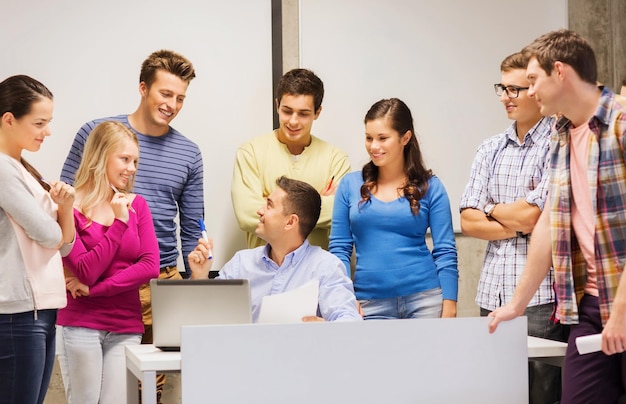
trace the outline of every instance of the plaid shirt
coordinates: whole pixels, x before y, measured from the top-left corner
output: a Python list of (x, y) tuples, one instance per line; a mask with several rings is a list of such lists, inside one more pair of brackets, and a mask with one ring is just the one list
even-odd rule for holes
[[(543, 210), (547, 194), (548, 185), (550, 133), (554, 120), (550, 118), (543, 118), (525, 135), (523, 144), (519, 142), (514, 122), (504, 133), (485, 140), (479, 147), (473, 163), (469, 181), (461, 198), (460, 209), (473, 208), (482, 211), (487, 203), (511, 203), (522, 198)], [(488, 241), (476, 297), (476, 302), (482, 309), (493, 310), (509, 302), (518, 283), (525, 265), (530, 237), (514, 237), (509, 239)], [(534, 306), (554, 302), (553, 275), (551, 270), (528, 305)]]
[[(594, 135), (590, 137), (587, 172), (595, 218), (595, 233), (594, 242), (600, 310), (603, 326), (609, 318), (612, 303), (616, 294), (621, 274), (626, 261), (626, 172), (625, 149), (626, 115), (623, 110), (614, 100), (614, 94), (606, 87), (602, 92), (598, 107), (589, 122), (589, 127)], [(586, 281), (586, 264), (572, 228), (571, 217), (571, 193), (569, 131), (572, 122), (563, 117), (557, 123), (552, 138), (550, 172), (550, 213), (552, 248), (552, 257), (555, 274), (558, 303), (557, 316), (563, 324), (578, 324), (578, 303), (583, 294)]]

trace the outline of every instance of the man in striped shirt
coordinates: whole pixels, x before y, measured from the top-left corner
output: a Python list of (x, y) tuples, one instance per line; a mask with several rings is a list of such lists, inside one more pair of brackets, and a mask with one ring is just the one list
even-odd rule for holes
[[(194, 249), (201, 235), (197, 220), (204, 217), (203, 164), (200, 150), (197, 145), (169, 125), (182, 108), (189, 83), (196, 76), (192, 63), (183, 56), (168, 50), (161, 50), (153, 53), (143, 62), (139, 79), (140, 103), (136, 111), (131, 114), (97, 119), (86, 123), (78, 131), (62, 169), (61, 178), (68, 183), (73, 183), (75, 174), (81, 160), (85, 141), (95, 126), (104, 121), (120, 121), (137, 133), (140, 147), (140, 164), (136, 176), (134, 192), (143, 196), (150, 207), (160, 251), (160, 279), (171, 278), (181, 278), (177, 265), (178, 254), (176, 215), (179, 216), (181, 242), (186, 275), (190, 274), (187, 259), (188, 254)], [(140, 289), (145, 330), (143, 343), (152, 343), (152, 322), (149, 285), (145, 284)], [(165, 381), (164, 375), (159, 375), (157, 387), (159, 394)]]
[[(480, 145), (473, 163), (470, 179), (460, 201), (462, 234), (490, 241), (487, 247), (476, 298), (482, 316), (509, 302), (524, 268), (531, 232), (544, 206), (547, 194), (549, 140), (553, 119), (542, 116), (536, 101), (529, 97), (527, 93), (529, 84), (526, 78), (527, 59), (519, 52), (506, 57), (501, 64), (501, 82), (495, 85), (495, 90), (506, 111), (508, 118), (514, 121), (505, 132), (487, 139)], [(553, 274), (550, 270), (524, 312), (528, 319), (528, 335), (564, 341), (563, 327), (551, 319), (554, 312)], [(543, 363), (533, 361), (529, 366), (529, 403), (549, 403), (558, 402), (560, 397), (560, 368)]]

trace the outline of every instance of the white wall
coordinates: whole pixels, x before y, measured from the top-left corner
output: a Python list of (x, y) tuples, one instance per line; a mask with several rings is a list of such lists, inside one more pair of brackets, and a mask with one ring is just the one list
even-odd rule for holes
[(197, 77), (191, 82), (184, 107), (172, 125), (201, 146), (205, 165), (205, 205), (208, 233), (216, 239), (215, 255), (218, 268), (230, 258), (234, 251), (245, 246), (245, 240), (235, 221), (230, 198), (230, 182), (236, 146), (254, 136), (272, 130), (271, 25), (271, 0), (204, 1), (200, 0), (111, 0), (100, 2), (65, 0), (46, 1), (36, 0), (2, 0), (0, 34), (2, 41), (2, 62), (0, 66), (0, 80), (15, 74), (27, 74), (43, 82), (55, 94), (55, 108), (52, 133), (38, 153), (24, 155), (49, 179), (57, 179), (75, 133), (83, 123), (94, 118), (134, 112), (139, 102), (138, 80), (141, 63), (153, 51), (164, 48), (175, 50), (190, 59), (195, 66)]
[[(221, 267), (235, 251), (245, 246), (243, 233), (238, 229), (231, 207), (230, 184), (235, 148), (242, 142), (272, 129), (271, 36), (271, 0), (180, 0), (174, 3), (161, 0), (111, 0), (104, 2), (2, 0), (2, 57), (0, 79), (15, 74), (29, 74), (46, 84), (55, 94), (55, 116), (52, 135), (38, 153), (25, 156), (49, 179), (57, 178), (76, 130), (89, 119), (134, 111), (139, 102), (138, 77), (141, 62), (154, 50), (167, 47), (183, 54), (195, 64), (197, 75), (190, 86), (185, 106), (172, 125), (200, 145), (205, 162), (205, 204), (208, 232), (216, 239), (216, 267)], [(340, 0), (300, 0), (301, 66), (314, 69), (325, 83), (326, 92), (322, 114), (313, 127), (315, 134), (341, 147), (349, 154), (354, 169), (359, 169), (368, 160), (363, 145), (363, 116), (372, 103), (382, 98), (400, 97), (411, 107), (427, 164), (441, 177), (449, 192), (456, 230), (458, 226), (458, 201), (467, 180), (473, 156), (481, 140), (504, 129), (509, 123), (491, 85), (500, 80), (499, 61), (542, 33), (567, 25), (567, 0), (525, 0), (477, 0), (470, 3), (463, 0)]]
[(358, 170), (369, 160), (363, 145), (364, 138), (363, 119), (371, 104), (383, 98), (400, 97), (411, 109), (426, 164), (442, 179), (450, 197), (455, 230), (460, 231), (458, 207), (461, 195), (468, 180), (472, 161), (477, 147), (483, 139), (501, 132), (510, 124), (492, 86), (500, 80), (499, 63), (508, 55), (519, 50), (538, 36), (550, 30), (567, 27), (567, 0), (472, 0), (434, 0), (300, 0), (301, 65), (312, 69), (324, 80), (326, 92), (321, 115), (314, 127), (315, 134), (336, 144), (349, 154), (353, 169)]

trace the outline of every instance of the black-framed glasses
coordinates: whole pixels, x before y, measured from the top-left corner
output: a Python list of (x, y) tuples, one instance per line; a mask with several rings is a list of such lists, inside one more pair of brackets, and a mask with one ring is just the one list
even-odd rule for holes
[(493, 85), (496, 93), (496, 95), (501, 96), (505, 91), (509, 98), (513, 99), (518, 97), (520, 91), (529, 89), (529, 87), (522, 87), (510, 85), (511, 86), (506, 86), (502, 84), (498, 83)]

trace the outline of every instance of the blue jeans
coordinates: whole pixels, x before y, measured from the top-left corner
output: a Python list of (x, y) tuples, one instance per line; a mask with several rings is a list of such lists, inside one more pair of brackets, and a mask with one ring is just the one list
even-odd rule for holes
[(58, 357), (66, 393), (66, 398), (69, 404), (85, 404), (89, 403), (112, 404), (126, 403), (126, 382), (125, 345), (140, 345), (141, 334), (126, 334), (110, 332), (81, 327), (62, 326), (62, 333), (63, 342), (60, 346)]
[(365, 320), (380, 319), (397, 319), (420, 318), (441, 318), (443, 301), (441, 288), (440, 287), (406, 296), (380, 299), (360, 300), (361, 307), (363, 311)]
[[(550, 404), (559, 402), (561, 397), (561, 368), (548, 364), (537, 361), (529, 361), (529, 404), (541, 404), (545, 403)], [(528, 335), (548, 339), (566, 342), (569, 330), (569, 326), (562, 325), (551, 320), (554, 309), (554, 304), (550, 303), (536, 306), (527, 307), (524, 314), (527, 318), (528, 324)], [(491, 311), (481, 308), (481, 316), (487, 316)]]
[(54, 363), (55, 347), (55, 326), (57, 315), (57, 309), (37, 310), (37, 320), (33, 311), (15, 314), (0, 314), (0, 403), (5, 404), (13, 403), (26, 404), (43, 403), (49, 384)]

